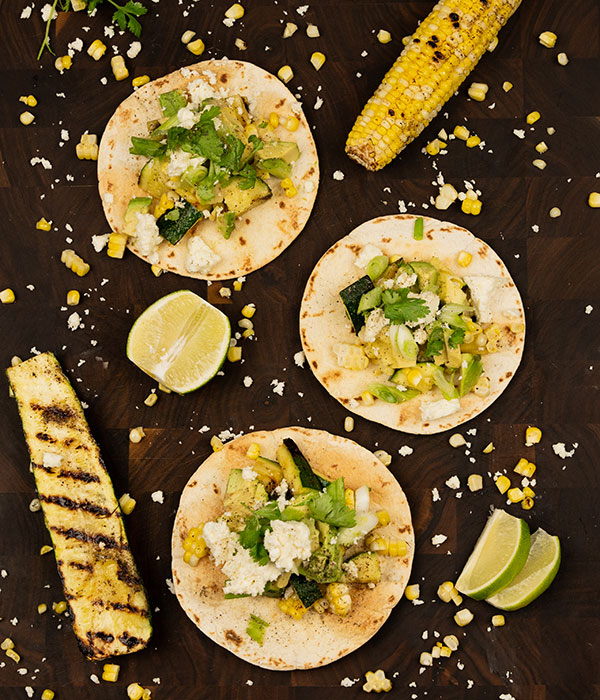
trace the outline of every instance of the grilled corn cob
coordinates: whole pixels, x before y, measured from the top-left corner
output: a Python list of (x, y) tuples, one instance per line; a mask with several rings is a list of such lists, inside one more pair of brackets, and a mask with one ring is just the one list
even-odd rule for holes
[(440, 0), (418, 28), (361, 113), (350, 133), (346, 145), (346, 153), (369, 170), (378, 170), (387, 164), (426, 127), (469, 74), (490, 45), (499, 31), (520, 4), (520, 0)]

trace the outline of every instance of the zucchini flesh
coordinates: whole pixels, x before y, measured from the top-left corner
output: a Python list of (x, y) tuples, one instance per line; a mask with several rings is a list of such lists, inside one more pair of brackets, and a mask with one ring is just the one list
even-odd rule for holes
[(358, 309), (362, 295), (375, 288), (370, 276), (366, 275), (340, 291), (339, 294), (344, 304), (348, 316), (356, 333), (358, 333), (363, 326), (365, 322), (363, 314), (358, 312)]
[[(287, 474), (293, 472), (298, 477), (293, 479), (294, 482), (300, 482), (300, 489), (296, 492), (288, 480), (293, 493), (307, 489), (311, 489), (319, 491), (323, 488), (318, 477), (313, 471), (308, 462), (294, 441), (288, 437), (283, 440), (282, 453), (287, 452), (291, 458), (292, 464), (286, 458), (287, 466)], [(286, 470), (286, 466), (281, 464), (284, 474), (287, 480)]]
[(83, 653), (92, 661), (137, 651), (147, 646), (152, 632), (149, 608), (144, 588), (135, 565), (124, 528), (122, 515), (108, 474), (74, 391), (53, 354), (45, 352), (9, 369), (7, 374), (17, 402), (45, 521), (52, 540), (58, 568), (73, 623), (73, 630)]
[(305, 608), (309, 608), (311, 606), (318, 600), (323, 597), (322, 591), (317, 583), (308, 579), (304, 576), (293, 574), (290, 578), (290, 583), (296, 592)]
[(156, 221), (160, 235), (173, 245), (177, 244), (181, 239), (195, 224), (199, 219), (203, 218), (203, 214), (191, 204), (184, 200), (184, 206), (170, 209), (160, 216)]

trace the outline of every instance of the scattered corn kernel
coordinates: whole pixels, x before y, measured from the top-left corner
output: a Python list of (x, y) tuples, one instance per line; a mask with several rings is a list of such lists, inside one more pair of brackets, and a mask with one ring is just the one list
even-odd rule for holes
[(443, 657), (447, 658), (451, 656), (452, 651), (449, 647), (445, 646), (442, 646), (440, 650), (440, 656)]
[(278, 607), (285, 613), (289, 615), (296, 620), (300, 620), (306, 614), (307, 610), (295, 592), (294, 594), (287, 598), (280, 599), (278, 602)]
[(557, 55), (557, 62), (562, 66), (566, 66), (569, 62), (569, 60), (567, 54), (563, 52), (562, 52)]
[(391, 463), (392, 459), (391, 455), (384, 450), (378, 450), (374, 452), (374, 454), (385, 466), (389, 466)]
[(39, 499), (37, 498), (33, 498), (29, 504), (29, 508), (30, 512), (39, 512), (41, 509), (41, 504)]
[(110, 682), (116, 682), (118, 679), (120, 668), (120, 666), (116, 664), (104, 664), (103, 667), (102, 680)]
[(553, 135), (556, 131), (554, 127), (547, 127), (546, 130), (549, 135)]
[(233, 363), (241, 361), (242, 357), (242, 348), (239, 346), (233, 346), (228, 349), (227, 353), (227, 357), (228, 361)]
[(142, 426), (138, 426), (138, 427), (131, 429), (129, 434), (129, 438), (130, 442), (134, 443), (138, 443), (145, 437), (145, 433)]
[(107, 250), (107, 255), (112, 258), (119, 259), (123, 258), (128, 238), (127, 234), (111, 232), (108, 243)]
[(157, 277), (161, 276), (162, 274), (165, 270), (159, 266), (154, 264), (155, 265), (151, 265), (151, 271), (154, 276)]
[(473, 148), (477, 146), (481, 143), (481, 140), (479, 136), (475, 135), (470, 135), (466, 142), (466, 146), (469, 148)]
[(443, 639), (444, 644), (452, 651), (456, 651), (459, 646), (459, 642), (458, 638), (454, 635), (446, 635)]
[(242, 51), (246, 50), (247, 49), (247, 45), (245, 41), (238, 37), (239, 38), (236, 38), (234, 43), (236, 47), (237, 48)]
[(72, 58), (67, 55), (61, 57), (57, 57), (54, 64), (56, 69), (61, 73), (65, 70), (69, 70), (72, 65)]
[(245, 11), (243, 6), (239, 3), (235, 3), (229, 7), (225, 13), (225, 17), (229, 19), (235, 19), (233, 20), (241, 19), (244, 15)]
[(37, 610), (38, 614), (44, 614), (47, 610), (47, 605), (46, 603), (42, 603), (37, 606)]
[(161, 383), (158, 384), (158, 389), (163, 392), (168, 394), (171, 393), (172, 393), (170, 389)]
[(438, 597), (444, 602), (448, 603), (451, 601), (453, 592), (455, 591), (454, 583), (450, 581), (446, 581), (439, 586), (437, 592)]
[(440, 140), (436, 138), (426, 144), (425, 149), (428, 154), (433, 156), (438, 155), (442, 147)]
[(454, 615), (454, 619), (457, 625), (462, 627), (467, 625), (473, 620), (474, 616), (470, 610), (465, 608), (465, 609), (459, 611)]
[(459, 125), (454, 128), (453, 133), (455, 137), (461, 140), (465, 141), (469, 138), (470, 134), (469, 130), (463, 125)]
[(538, 121), (541, 117), (541, 114), (537, 111), (531, 111), (526, 117), (526, 122), (531, 125)]
[(480, 490), (483, 488), (483, 477), (479, 474), (470, 474), (467, 480), (467, 485), (470, 491), (472, 492)]
[(376, 512), (376, 513), (378, 520), (380, 526), (383, 527), (387, 526), (390, 522), (390, 516), (387, 510), (380, 510)]
[(245, 318), (250, 319), (255, 315), (256, 309), (255, 305), (251, 303), (246, 305), (242, 308), (241, 313)]
[(210, 442), (210, 444), (214, 452), (220, 451), (224, 446), (222, 441), (216, 436), (212, 436)]
[(535, 149), (538, 153), (542, 154), (548, 151), (548, 147), (546, 143), (542, 141), (537, 144), (536, 143)]
[(26, 96), (21, 96), (19, 97), (19, 101), (27, 105), (28, 106), (33, 107), (37, 106), (38, 102), (34, 95), (30, 95)]
[(458, 193), (454, 187), (451, 184), (447, 183), (440, 187), (438, 195), (435, 200), (435, 208), (442, 210), (448, 209), (451, 204), (458, 198)]
[(538, 39), (540, 44), (547, 48), (553, 48), (555, 45), (557, 40), (557, 36), (554, 32), (548, 31), (544, 31), (539, 35)]
[(458, 254), (457, 260), (458, 264), (463, 267), (467, 267), (471, 264), (472, 260), (472, 254), (466, 251), (460, 251), (459, 256)]
[(158, 400), (158, 396), (155, 391), (153, 391), (145, 398), (144, 403), (146, 406), (151, 407), (156, 404), (157, 400)]
[(344, 430), (347, 432), (352, 432), (354, 428), (354, 418), (351, 416), (346, 416), (344, 422)]
[(528, 426), (525, 432), (525, 445), (529, 447), (540, 442), (542, 437), (542, 431), (538, 427), (532, 426)]
[(282, 82), (287, 83), (293, 78), (294, 74), (292, 68), (288, 65), (284, 65), (278, 70), (277, 75)]
[(480, 200), (472, 198), (468, 196), (461, 202), (461, 209), (464, 213), (474, 215), (479, 215), (482, 207), (482, 203)]
[(355, 505), (355, 493), (353, 489), (349, 488), (345, 488), (344, 493), (344, 498), (345, 504), (349, 509), (354, 509)]
[(89, 55), (96, 61), (100, 60), (106, 51), (107, 47), (100, 39), (95, 39), (90, 45), (87, 50), (88, 55)]
[(120, 55), (116, 55), (111, 58), (111, 68), (114, 76), (117, 81), (121, 81), (125, 79), (129, 76), (129, 72), (125, 64), (124, 58)]
[(523, 491), (524, 496), (527, 498), (534, 498), (535, 496), (535, 492), (528, 486), (524, 486)]
[(87, 159), (88, 160), (97, 160), (98, 154), (97, 134), (83, 133), (79, 142), (76, 146), (76, 154), (79, 160)]
[(588, 205), (592, 208), (600, 208), (600, 193), (598, 192), (592, 192), (589, 194), (588, 201)]
[(58, 614), (63, 614), (67, 609), (67, 602), (63, 600), (55, 603), (53, 603), (52, 607), (55, 613)]
[(405, 597), (410, 601), (418, 599), (420, 594), (420, 584), (414, 584), (412, 585), (408, 585), (405, 590)]
[(496, 615), (492, 616), (491, 622), (494, 627), (504, 626), (505, 624), (505, 618), (503, 615), (499, 614), (500, 615)]
[(6, 651), (6, 656), (12, 660), (16, 663), (19, 663), (21, 658), (20, 655), (11, 648)]
[(377, 39), (380, 43), (385, 44), (391, 42), (392, 38), (392, 36), (390, 32), (386, 30), (382, 29), (380, 29), (377, 34)]
[(79, 304), (80, 300), (80, 292), (77, 290), (68, 290), (66, 302), (68, 306), (75, 306)]
[(365, 674), (366, 682), (362, 687), (363, 691), (370, 693), (374, 691), (377, 693), (390, 691), (392, 687), (391, 681), (386, 677), (384, 672), (381, 668), (374, 672), (369, 671)]
[(317, 25), (315, 25), (311, 23), (309, 23), (306, 29), (306, 33), (309, 38), (316, 38), (320, 37), (320, 33)]
[(127, 688), (127, 693), (129, 700), (142, 700), (143, 694), (144, 689), (137, 683), (131, 683)]
[(135, 87), (140, 87), (150, 82), (150, 76), (148, 75), (142, 75), (136, 77), (132, 79), (132, 86)]
[(20, 122), (24, 125), (29, 125), (34, 121), (35, 117), (32, 113), (28, 111), (25, 111), (20, 114), (19, 118)]
[(486, 445), (486, 447), (481, 451), (485, 454), (490, 454), (493, 450), (494, 452), (495, 447), (493, 442), (491, 442)]
[(233, 287), (234, 291), (241, 291), (243, 284), (244, 283), (240, 280), (235, 280), (233, 283)]
[(44, 689), (41, 696), (41, 700), (53, 700), (55, 696), (55, 692), (50, 689)]
[(40, 230), (49, 231), (51, 230), (52, 226), (52, 221), (48, 221), (45, 217), (41, 217), (36, 223), (36, 229)]
[(242, 337), (246, 339), (253, 336), (255, 333), (254, 329), (250, 328), (248, 328), (242, 332)]
[(251, 443), (247, 451), (246, 456), (250, 459), (254, 460), (257, 459), (260, 455), (260, 447), (258, 443)]
[(7, 637), (3, 641), (0, 645), (0, 649), (4, 651), (6, 651), (10, 649), (14, 649), (14, 643), (12, 639)]
[(508, 499), (512, 503), (517, 503), (522, 501), (525, 497), (523, 492), (519, 487), (516, 487), (508, 489), (507, 494)]
[(325, 55), (321, 52), (314, 52), (310, 58), (310, 62), (317, 71), (323, 66), (326, 60)]
[(205, 49), (205, 45), (202, 39), (195, 39), (197, 40), (190, 41), (187, 45), (187, 49), (193, 54), (197, 56), (201, 55)]
[(521, 502), (521, 506), (524, 510), (528, 510), (532, 508), (534, 504), (534, 502), (533, 498), (529, 497), (525, 497)]
[(370, 406), (374, 405), (375, 399), (375, 397), (368, 391), (364, 391), (361, 395), (361, 399), (364, 405), (366, 406)]
[(450, 436), (449, 440), (449, 444), (454, 448), (462, 446), (466, 444), (466, 440), (463, 435), (459, 433), (455, 433)]
[(150, 689), (144, 689), (143, 692), (142, 696), (142, 700), (151, 700), (152, 694)]
[(53, 551), (53, 547), (49, 545), (43, 545), (40, 549), (40, 555), (42, 555), (42, 556)]
[(537, 168), (541, 170), (545, 169), (547, 164), (543, 159), (536, 159), (532, 161), (532, 165)]
[(297, 31), (298, 27), (295, 23), (289, 22), (287, 22), (284, 28), (283, 35), (282, 35), (284, 39), (289, 38)]
[(510, 488), (511, 483), (509, 478), (504, 475), (497, 476), (495, 483), (497, 488), (502, 495)]
[(296, 116), (292, 115), (286, 120), (285, 127), (288, 131), (293, 132), (295, 132), (298, 128), (300, 124), (299, 120)]
[(524, 477), (531, 478), (536, 470), (536, 465), (523, 458), (522, 457), (514, 468), (514, 471)]
[(130, 515), (133, 511), (136, 505), (136, 500), (131, 497), (129, 493), (124, 493), (119, 500), (119, 504), (122, 512), (126, 515)]
[(331, 583), (327, 585), (326, 597), (330, 605), (330, 608), (333, 613), (341, 617), (345, 617), (350, 611), (352, 602), (349, 587), (343, 583)]
[(489, 87), (486, 83), (478, 83), (474, 82), (468, 89), (468, 96), (473, 99), (477, 101), (484, 101), (486, 97)]
[(253, 327), (253, 322), (248, 318), (243, 318), (238, 321), (238, 326), (245, 329), (252, 329)]
[(196, 36), (196, 32), (192, 30), (187, 30), (182, 34), (181, 38), (181, 42), (185, 44), (187, 44)]
[(9, 304), (15, 302), (15, 295), (13, 290), (9, 288), (0, 291), (0, 302), (3, 304)]
[(513, 88), (513, 84), (509, 81), (504, 81), (502, 87), (505, 92), (508, 92)]
[(420, 655), (419, 659), (419, 663), (423, 666), (432, 666), (433, 664), (433, 657), (431, 653), (427, 652), (422, 652)]

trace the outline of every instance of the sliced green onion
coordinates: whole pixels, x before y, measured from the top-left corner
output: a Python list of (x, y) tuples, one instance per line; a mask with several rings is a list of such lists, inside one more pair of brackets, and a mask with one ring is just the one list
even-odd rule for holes
[(407, 389), (403, 391), (385, 384), (370, 384), (367, 390), (376, 397), (388, 403), (401, 403), (411, 399), (422, 393), (415, 389)]
[(415, 221), (414, 226), (414, 233), (413, 235), (415, 240), (423, 240), (423, 235), (424, 223), (422, 217), (418, 217)]
[(366, 269), (368, 275), (374, 283), (383, 273), (384, 273), (388, 266), (389, 262), (389, 258), (384, 255), (378, 255), (371, 259), (368, 264)]

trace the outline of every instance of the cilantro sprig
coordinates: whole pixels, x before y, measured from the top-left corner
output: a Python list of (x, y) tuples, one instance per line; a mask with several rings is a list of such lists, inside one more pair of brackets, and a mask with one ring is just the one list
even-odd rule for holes
[(308, 503), (309, 511), (315, 519), (329, 524), (335, 527), (353, 527), (356, 523), (355, 511), (351, 509), (345, 504), (344, 491), (344, 480), (342, 477), (329, 484), (324, 491), (311, 498)]
[(429, 314), (429, 307), (423, 299), (411, 297), (408, 297), (409, 289), (401, 289), (399, 290), (385, 290), (382, 295), (383, 310), (385, 315), (390, 321), (400, 323), (415, 322)]

